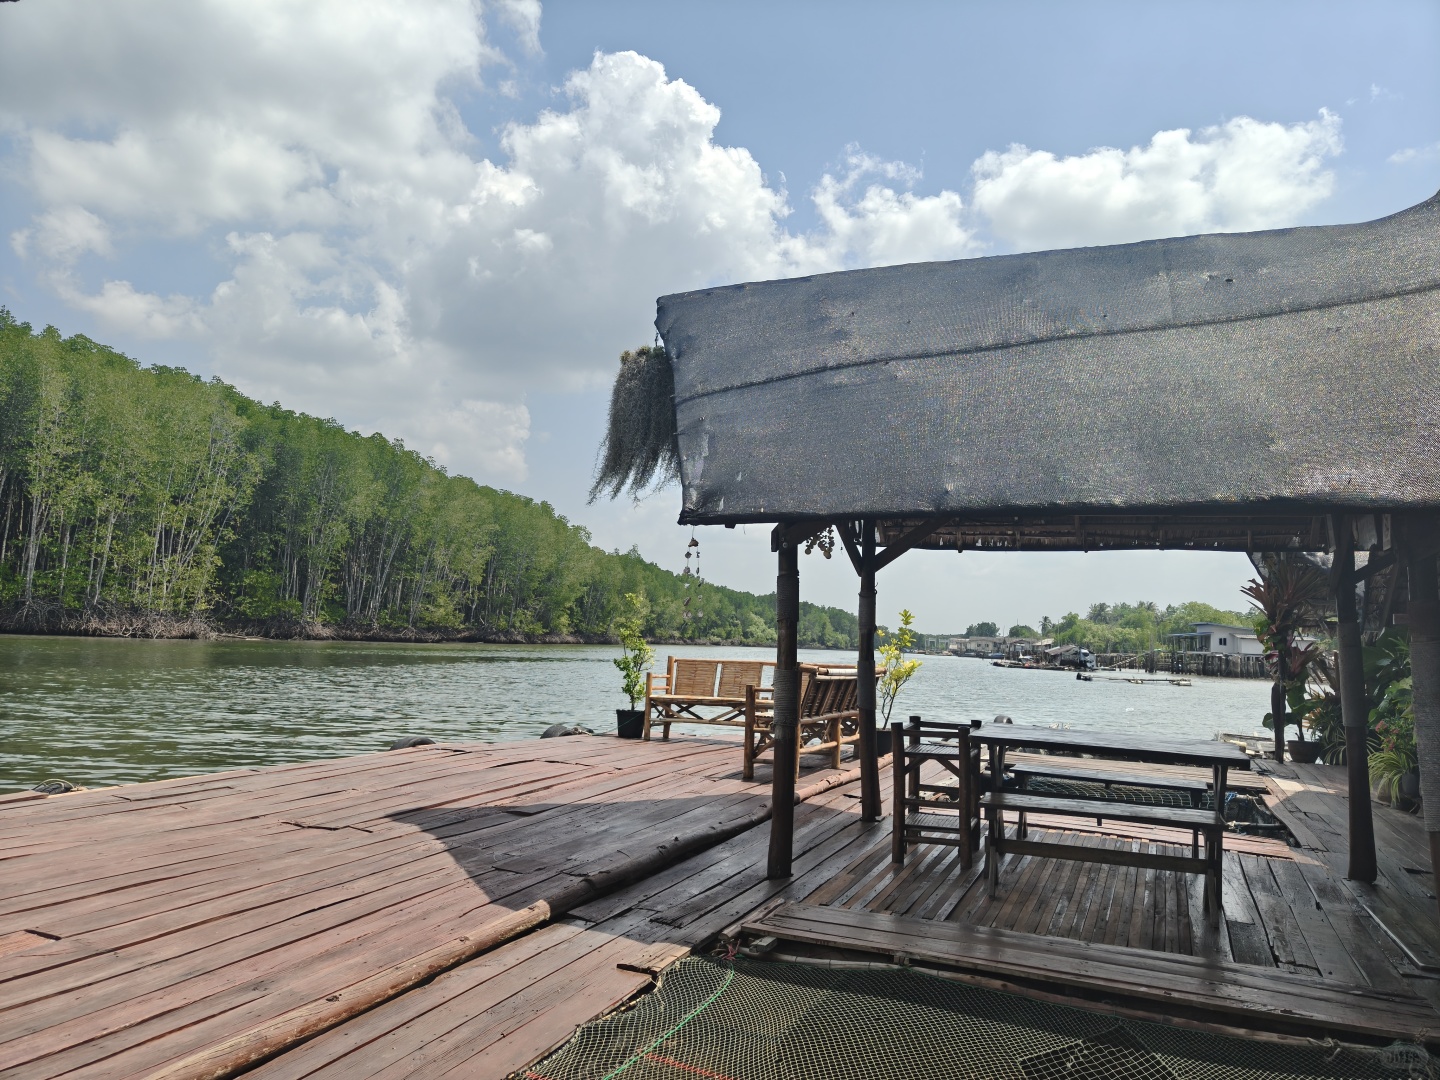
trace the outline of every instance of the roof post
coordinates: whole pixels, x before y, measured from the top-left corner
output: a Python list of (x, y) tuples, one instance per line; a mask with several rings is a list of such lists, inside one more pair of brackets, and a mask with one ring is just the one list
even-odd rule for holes
[(1355, 595), (1356, 586), (1352, 523), (1349, 514), (1336, 518), (1334, 526), (1335, 548), (1332, 572), (1335, 576), (1337, 621), (1337, 654), (1341, 685), (1341, 708), (1346, 744), (1348, 784), (1349, 879), (1369, 883), (1375, 880), (1377, 873), (1368, 765), (1368, 709), (1366, 701), (1359, 615)]
[(858, 650), (857, 661), (858, 751), (861, 770), (862, 820), (870, 822), (881, 818), (881, 796), (878, 769), (875, 657), (876, 616), (875, 521), (867, 518), (861, 521), (860, 581), (858, 609)]
[(773, 751), (771, 825), (767, 869), (767, 879), (782, 879), (790, 876), (793, 850), (794, 808), (798, 754), (797, 733), (799, 706), (799, 680), (797, 645), (799, 609), (798, 560), (797, 542), (782, 523), (775, 530), (778, 569), (776, 596), (777, 656), (774, 678)]
[(1440, 867), (1440, 598), (1437, 594), (1437, 570), (1435, 552), (1408, 551), (1409, 600), (1406, 609), (1409, 631), (1415, 729), (1422, 801), (1432, 867)]

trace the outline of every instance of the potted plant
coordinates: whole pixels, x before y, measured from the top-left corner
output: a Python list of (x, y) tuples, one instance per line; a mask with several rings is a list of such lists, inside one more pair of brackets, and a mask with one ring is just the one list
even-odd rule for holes
[(645, 673), (652, 665), (654, 652), (642, 635), (643, 624), (648, 611), (648, 603), (642, 595), (627, 592), (623, 599), (627, 611), (615, 620), (615, 627), (622, 649), (622, 655), (612, 661), (622, 674), (622, 688), (630, 703), (630, 709), (617, 709), (617, 733), (620, 738), (638, 739), (643, 735), (644, 711), (636, 706), (645, 698)]
[(1376, 732), (1380, 738), (1381, 748), (1369, 756), (1369, 766), (1372, 782), (1378, 796), (1393, 807), (1404, 810), (1414, 809), (1418, 798), (1418, 759), (1414, 734), (1412, 679), (1408, 675), (1391, 683), (1373, 714)]
[[(1314, 644), (1301, 645), (1298, 639), (1301, 630), (1316, 620), (1319, 605), (1326, 592), (1326, 577), (1316, 567), (1287, 560), (1280, 556), (1265, 559), (1259, 578), (1252, 580), (1241, 590), (1258, 610), (1256, 631), (1275, 676), (1271, 697), (1271, 710), (1264, 718), (1264, 726), (1274, 731), (1274, 752), (1277, 760), (1283, 760), (1286, 747), (1284, 732), (1287, 721), (1288, 692), (1296, 686), (1303, 687), (1308, 680), (1308, 668), (1320, 652)], [(1296, 721), (1297, 739), (1289, 742), (1301, 745), (1301, 752), (1312, 762), (1318, 749), (1305, 745), (1302, 726)]]

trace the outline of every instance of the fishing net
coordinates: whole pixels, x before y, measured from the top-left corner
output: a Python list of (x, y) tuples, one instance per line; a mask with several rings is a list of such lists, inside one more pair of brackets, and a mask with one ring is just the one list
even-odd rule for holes
[(658, 988), (628, 1009), (582, 1027), (569, 1043), (545, 1060), (514, 1075), (529, 1080), (765, 1080), (975, 1078), (979, 1080), (1297, 1080), (1304, 1078), (1436, 1078), (1440, 1073), (1424, 1049), (1403, 1043), (1377, 1049), (1330, 1043), (1294, 1043), (1229, 1037), (1035, 1000), (900, 968), (842, 968), (739, 960), (729, 964), (693, 957), (669, 967)]

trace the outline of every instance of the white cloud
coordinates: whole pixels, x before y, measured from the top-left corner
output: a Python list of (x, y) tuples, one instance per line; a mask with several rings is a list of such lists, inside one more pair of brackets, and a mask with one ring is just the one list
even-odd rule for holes
[[(656, 62), (633, 52), (602, 53), (567, 79), (554, 108), (502, 129), (499, 154), (482, 158), (455, 105), (459, 93), (502, 91), (516, 73), (488, 36), (486, 19), (506, 26), (521, 52), (540, 52), (538, 0), (437, 0), (418, 6), (361, 0), (142, 0), (124, 7), (55, 0), (8, 9), (0, 50), (0, 127), (17, 149), (9, 172), (24, 177), (38, 213), (10, 244), (67, 303), (132, 336), (196, 338), (218, 373), (251, 394), (396, 436), (453, 468), (507, 481), (524, 476), (528, 391), (604, 386), (619, 350), (648, 339), (655, 295), (720, 282), (978, 254), (985, 222), (1001, 240), (1033, 246), (1287, 222), (1329, 190), (1323, 159), (1340, 147), (1336, 118), (1288, 127), (1243, 119), (1202, 133), (1162, 132), (1147, 147), (1067, 158), (1016, 148), (977, 161), (973, 207), (952, 190), (918, 194), (919, 170), (848, 148), (839, 167), (808, 190), (819, 224), (809, 233), (790, 227), (791, 199), (746, 149), (714, 141), (721, 110)], [(219, 285), (172, 293), (142, 243), (155, 236), (217, 254), (224, 271)]]
[(16, 231), (12, 236), (12, 248), (23, 258), (32, 251), (48, 260), (68, 265), (89, 252), (111, 257), (113, 250), (107, 225), (101, 218), (80, 206), (60, 205), (38, 215), (31, 228)]
[(818, 242), (826, 248), (832, 263), (852, 261), (865, 265), (886, 265), (904, 262), (955, 259), (978, 253), (981, 245), (967, 224), (960, 195), (948, 190), (934, 196), (917, 196), (908, 190), (899, 192), (878, 182), (867, 183), (858, 199), (854, 194), (867, 177), (879, 177), (910, 186), (922, 179), (919, 170), (900, 162), (883, 162), (852, 146), (847, 148), (846, 171), (840, 179), (825, 174), (812, 197), (827, 234)]
[(1315, 121), (1286, 125), (1239, 117), (1194, 135), (1187, 128), (1158, 132), (1146, 146), (1129, 149), (1100, 148), (1083, 155), (1062, 158), (1017, 145), (1003, 152), (988, 152), (975, 163), (974, 207), (987, 218), (994, 234), (1021, 248), (1117, 243), (1187, 233), (1260, 229), (1288, 225), (1331, 193), (1334, 178), (1324, 161), (1342, 150), (1339, 117), (1323, 109)]
[(1420, 161), (1431, 160), (1440, 156), (1440, 142), (1426, 146), (1403, 148), (1390, 155), (1387, 160), (1390, 164), (1407, 164), (1414, 161)]
[(200, 336), (204, 331), (204, 323), (194, 301), (189, 297), (178, 294), (162, 297), (136, 290), (128, 280), (107, 280), (96, 294), (88, 294), (77, 288), (68, 276), (56, 275), (54, 281), (57, 291), (74, 307), (97, 316), (107, 325), (138, 336), (157, 339)]

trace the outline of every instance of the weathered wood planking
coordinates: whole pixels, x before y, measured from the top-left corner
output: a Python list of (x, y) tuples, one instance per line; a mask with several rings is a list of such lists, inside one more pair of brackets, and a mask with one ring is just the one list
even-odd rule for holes
[[(661, 748), (604, 739), (573, 738), (491, 746), (426, 747), (358, 758), (171, 781), (8, 803), (0, 814), (0, 843), (23, 852), (0, 863), (0, 941), (29, 933), (37, 943), (0, 954), (0, 1069), (8, 1077), (187, 1075), (228, 1068), (225, 1059), (284, 1044), (285, 1034), (322, 1030), (357, 993), (392, 994), (399, 973), (438, 970), (474, 949), (544, 922), (564, 909), (759, 823), (768, 813), (768, 786), (740, 781), (739, 742), (684, 738)], [(804, 785), (836, 773), (806, 773)]]
[(1440, 923), (1437, 919), (1436, 886), (1422, 821), (1416, 816), (1377, 805), (1373, 807), (1378, 876), (1374, 886), (1343, 880), (1348, 870), (1348, 791), (1344, 767), (1293, 763), (1282, 765), (1266, 762), (1261, 775), (1270, 792), (1269, 806), (1291, 831), (1321, 861), (1418, 967), (1431, 972), (1440, 972)]
[[(0, 1018), (31, 1022), (17, 1037), (1, 1022), (0, 1053), (19, 1045), (49, 1049), (12, 1067), (13, 1076), (196, 1076), (206, 1047), (243, 1045), (255, 1031), (454, 937), (523, 913), (525, 903), (628, 863), (642, 847), (657, 851), (687, 829), (739, 818), (768, 795), (768, 784), (739, 784), (737, 744), (683, 739), (650, 750), (608, 739), (574, 739), (483, 748), (429, 748), (351, 760), (202, 778), (18, 803), (0, 813), (0, 828), (28, 842), (11, 865), (46, 866), (52, 890), (0, 875), (0, 935), (39, 931), (50, 911), (67, 935), (0, 957)], [(854, 785), (821, 792), (796, 808), (793, 877), (765, 880), (766, 828), (752, 828), (574, 906), (569, 916), (531, 930), (288, 1050), (252, 1071), (261, 1078), (504, 1075), (545, 1054), (583, 1023), (648, 987), (650, 970), (781, 900), (830, 905), (860, 918), (874, 911), (1127, 948), (1259, 965), (1344, 976), (1385, 996), (1404, 990), (1403, 961), (1320, 859), (1269, 840), (1226, 838), (1226, 923), (1216, 935), (1206, 931), (1197, 893), (1183, 874), (1015, 856), (993, 901), (951, 848), (917, 848), (903, 869), (889, 863), (887, 823), (861, 824)], [(1072, 843), (1161, 852), (1188, 849), (1188, 834), (1140, 825), (1096, 827), (1092, 820), (1045, 824)]]
[[(818, 796), (796, 809), (794, 875), (788, 881), (766, 881), (762, 872), (769, 830), (755, 829), (635, 884), (575, 909), (567, 921), (515, 940), (254, 1070), (258, 1080), (356, 1080), (405, 1075), (405, 1069), (458, 1076), (517, 1071), (563, 1042), (575, 1028), (647, 985), (629, 968), (645, 961), (657, 945), (690, 949), (787, 899), (830, 905), (845, 913), (884, 912), (942, 921), (944, 927), (968, 927), (973, 919), (1008, 930), (1020, 926), (1068, 940), (1153, 947), (1144, 955), (1163, 961), (1156, 949), (1230, 963), (1232, 938), (1257, 950), (1246, 972), (1276, 971), (1265, 926), (1247, 889), (1239, 852), (1227, 851), (1227, 926), (1208, 941), (1197, 889), (1189, 889), (1186, 876), (1122, 867), (1087, 867), (1021, 857), (1006, 872), (1015, 876), (993, 903), (976, 884), (979, 870), (964, 871), (953, 848), (918, 848), (898, 871), (889, 861), (889, 832), (884, 823), (861, 825), (853, 786)], [(1246, 855), (1275, 873), (1278, 865), (1314, 874), (1325, 900), (1322, 913), (1369, 985), (1406, 1000), (1406, 983), (1348, 897), (1321, 863), (1276, 841), (1255, 839)], [(1188, 846), (1188, 835), (1137, 828), (1138, 838), (1094, 827), (1093, 820), (1069, 837), (1072, 843)], [(1270, 911), (1276, 937), (1311, 933), (1289, 905)], [(549, 942), (573, 943), (569, 952), (549, 952)]]

